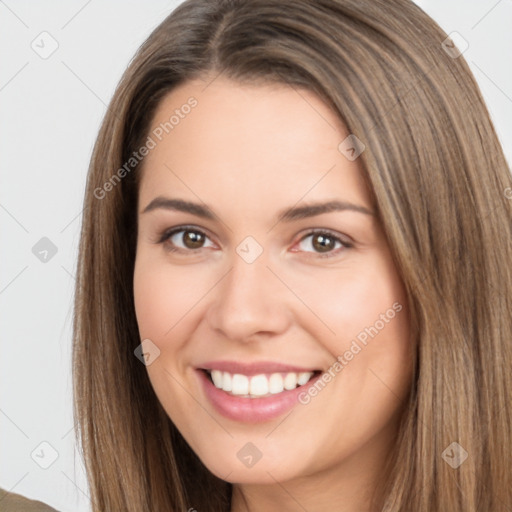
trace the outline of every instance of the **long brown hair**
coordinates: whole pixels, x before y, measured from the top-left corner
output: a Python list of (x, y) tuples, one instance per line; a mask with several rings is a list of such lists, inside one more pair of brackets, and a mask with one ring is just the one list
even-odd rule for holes
[[(394, 454), (383, 482), (385, 500), (374, 509), (384, 512), (481, 511), (509, 511), (512, 504), (512, 416), (512, 243), (511, 175), (480, 91), (463, 57), (457, 54), (438, 25), (410, 0), (187, 0), (162, 22), (140, 48), (120, 82), (101, 126), (89, 168), (79, 252), (75, 306), (73, 368), (77, 437), (83, 451), (94, 511), (229, 511), (232, 486), (211, 474), (189, 447), (159, 404), (143, 365), (133, 354), (140, 341), (134, 310), (132, 283), (135, 257), (138, 165), (126, 166), (135, 151), (144, 144), (153, 115), (162, 97), (188, 79), (225, 75), (238, 83), (283, 83), (313, 91), (331, 106), (351, 133), (367, 146), (360, 159), (396, 264), (407, 291), (416, 350), (414, 378)], [(467, 453), (467, 459), (457, 468), (448, 459)]]

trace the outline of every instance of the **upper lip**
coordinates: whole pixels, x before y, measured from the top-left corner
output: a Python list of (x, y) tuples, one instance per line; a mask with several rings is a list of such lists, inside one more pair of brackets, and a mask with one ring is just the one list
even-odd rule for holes
[(294, 372), (299, 373), (320, 371), (316, 369), (307, 368), (270, 361), (262, 361), (248, 362), (221, 360), (223, 361), (208, 361), (198, 366), (198, 369), (209, 370), (218, 370), (227, 372), (233, 374), (241, 374), (249, 376), (254, 375), (261, 374), (285, 372)]

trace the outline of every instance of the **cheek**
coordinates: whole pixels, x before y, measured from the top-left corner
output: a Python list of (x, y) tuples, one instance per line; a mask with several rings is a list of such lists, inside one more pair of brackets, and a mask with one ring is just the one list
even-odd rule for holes
[(134, 276), (134, 299), (137, 321), (141, 337), (153, 339), (159, 345), (172, 329), (176, 332), (177, 327), (186, 319), (186, 315), (193, 307), (204, 293), (201, 287), (202, 278), (196, 274), (191, 282), (190, 270), (180, 267), (172, 268), (163, 262), (156, 262), (142, 255), (136, 260)]
[[(359, 407), (351, 401), (370, 404), (376, 400), (395, 399), (394, 395), (403, 396), (407, 393), (411, 375), (413, 353), (409, 329), (409, 317), (405, 291), (396, 271), (390, 260), (381, 256), (379, 258), (365, 260), (364, 268), (353, 268), (345, 272), (342, 268), (333, 279), (333, 272), (316, 281), (314, 288), (309, 287), (307, 301), (315, 306), (315, 315), (304, 328), (315, 334), (315, 338), (319, 340), (333, 357), (333, 365), (336, 360), (341, 364), (331, 369), (336, 376), (334, 388), (352, 408)], [(328, 332), (327, 326), (334, 332)]]
[[(319, 386), (319, 391), (303, 397), (305, 403), (303, 423), (311, 429), (319, 428), (317, 418), (323, 417), (328, 406), (331, 421), (325, 421), (320, 428), (325, 429), (324, 438), (333, 440), (322, 448), (326, 460), (337, 460), (341, 452), (346, 455), (374, 437), (390, 423), (398, 412), (410, 388), (412, 371), (413, 352), (409, 337), (409, 318), (405, 292), (396, 272), (387, 260), (376, 260), (371, 262), (367, 261), (363, 269), (341, 272), (334, 280), (332, 274), (318, 281), (313, 291), (311, 287), (307, 299), (316, 306), (315, 312), (323, 322), (313, 319), (307, 327), (333, 356), (330, 375), (325, 387)], [(340, 440), (337, 434), (341, 429), (344, 433), (344, 439)], [(325, 327), (325, 322), (336, 334), (329, 333)]]
[(171, 328), (170, 319), (166, 313), (174, 310), (174, 293), (169, 293), (169, 289), (166, 285), (165, 274), (157, 267), (150, 271), (147, 265), (143, 262), (137, 262), (134, 275), (134, 299), (136, 315), (141, 338), (159, 339), (167, 324), (167, 329)]
[[(313, 287), (310, 281), (305, 282), (298, 286), (306, 303), (310, 305), (315, 317), (308, 316), (311, 320), (309, 329), (314, 328), (319, 337), (326, 342), (331, 350), (339, 353), (348, 348), (346, 344), (359, 337), (364, 343), (365, 337), (369, 338), (368, 329), (375, 334), (374, 327), (383, 332), (398, 329), (405, 316), (406, 305), (403, 287), (393, 267), (385, 260), (376, 258), (364, 261), (364, 268), (349, 268), (317, 275)], [(330, 335), (327, 328), (331, 331)]]
[(205, 293), (196, 286), (190, 286), (190, 273), (180, 268), (172, 268), (163, 261), (155, 261), (155, 258), (141, 250), (137, 256), (134, 273), (134, 300), (137, 322), (141, 340), (149, 339), (158, 347), (160, 353), (153, 363), (146, 368), (154, 391), (170, 418), (178, 424), (182, 432), (186, 432), (190, 419), (182, 412), (188, 410), (195, 404), (190, 402), (190, 396), (177, 382), (176, 377), (181, 371), (177, 354), (185, 343), (187, 338), (187, 332), (190, 328), (188, 313), (198, 301), (198, 295)]

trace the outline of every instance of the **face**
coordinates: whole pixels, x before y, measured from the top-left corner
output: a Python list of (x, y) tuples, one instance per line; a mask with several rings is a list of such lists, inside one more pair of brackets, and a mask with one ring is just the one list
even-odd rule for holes
[(336, 116), (315, 94), (283, 85), (243, 86), (219, 77), (205, 89), (205, 81), (187, 82), (164, 97), (153, 119), (139, 192), (138, 237), (134, 280), (135, 308), (141, 337), (150, 356), (146, 367), (156, 396), (180, 432), (210, 471), (224, 480), (235, 483), (260, 484), (322, 476), (323, 481), (375, 474), (392, 442), (402, 404), (410, 386), (412, 356), (405, 293), (362, 177), (362, 169), (347, 141), (339, 147), (349, 134)]

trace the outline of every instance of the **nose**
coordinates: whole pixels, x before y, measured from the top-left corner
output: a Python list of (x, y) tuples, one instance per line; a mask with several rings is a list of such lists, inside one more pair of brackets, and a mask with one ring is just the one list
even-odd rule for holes
[(210, 328), (216, 331), (222, 336), (228, 339), (243, 342), (259, 340), (284, 333), (289, 327), (292, 320), (292, 314), (290, 300), (290, 293), (284, 285), (268, 267), (267, 259), (262, 255), (255, 262), (249, 263), (234, 253), (230, 269), (220, 283), (215, 287), (213, 299), (210, 304), (207, 316)]

